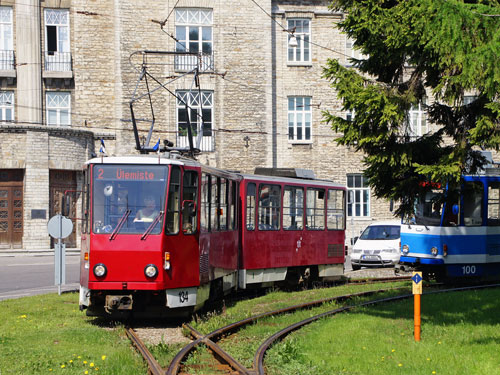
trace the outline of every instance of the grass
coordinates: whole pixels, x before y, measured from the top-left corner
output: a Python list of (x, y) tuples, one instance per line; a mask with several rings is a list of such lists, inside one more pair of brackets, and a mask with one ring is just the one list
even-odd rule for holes
[(420, 342), (415, 342), (413, 335), (413, 306), (411, 300), (402, 302), (363, 308), (314, 323), (302, 330), (291, 335), (283, 342), (273, 347), (266, 358), (266, 364), (269, 375), (298, 374), (374, 374), (427, 374), (431, 375), (446, 374), (500, 374), (500, 314), (500, 290), (484, 290), (483, 291), (467, 292), (422, 296), (422, 337)]
[(107, 329), (97, 320), (88, 317), (78, 310), (78, 295), (73, 293), (60, 295), (52, 294), (0, 301), (0, 375), (21, 374), (117, 374), (146, 373), (146, 368), (141, 359), (131, 347), (122, 327), (118, 326), (117, 329)]
[[(412, 300), (361, 308), (316, 322), (292, 334), (282, 342), (274, 345), (266, 356), (265, 363), (269, 375), (312, 374), (324, 375), (337, 374), (500, 374), (500, 289), (422, 296), (422, 342), (416, 343), (413, 338), (413, 307)], [(78, 311), (78, 294), (50, 294), (0, 302), (0, 374), (146, 374), (146, 366), (130, 344), (121, 325), (107, 325)], [(202, 333), (207, 333), (228, 324), (262, 312), (314, 300), (362, 291), (410, 284), (406, 282), (387, 285), (352, 285), (290, 293), (275, 291), (261, 297), (237, 302), (230, 306), (221, 307), (221, 313), (195, 317), (191, 324)], [(294, 322), (336, 307), (333, 302), (327, 305), (291, 314), (266, 318), (239, 331), (236, 337), (222, 338), (220, 345), (247, 367), (251, 367), (255, 350), (267, 336)], [(162, 343), (150, 349), (165, 367), (181, 347)], [(203, 373), (203, 364), (211, 360), (202, 346), (192, 354), (188, 361), (190, 373)], [(393, 291), (385, 295), (393, 295), (401, 291)]]

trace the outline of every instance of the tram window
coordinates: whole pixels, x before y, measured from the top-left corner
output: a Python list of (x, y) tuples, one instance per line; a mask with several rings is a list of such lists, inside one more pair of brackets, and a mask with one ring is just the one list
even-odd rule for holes
[(259, 230), (280, 230), (280, 218), (281, 190), (281, 186), (275, 185), (261, 184), (259, 192), (259, 206), (258, 210), (259, 224)]
[(237, 182), (235, 181), (230, 181), (230, 205), (229, 212), (230, 210), (229, 225), (229, 229), (231, 230), (236, 229), (237, 225), (236, 223), (237, 215), (236, 209), (237, 207)]
[(246, 200), (246, 226), (247, 230), (255, 230), (255, 220), (256, 198), (256, 183), (248, 183), (247, 187)]
[(500, 182), (491, 182), (488, 187), (488, 226), (500, 226)]
[(303, 220), (304, 208), (304, 189), (301, 187), (285, 186), (284, 190), (283, 201), (283, 228), (286, 230), (303, 230), (303, 226), (304, 218)]
[(223, 178), (219, 178), (220, 182), (219, 186), (218, 195), (219, 207), (218, 205), (219, 227), (220, 230), (227, 230), (227, 225), (228, 213), (227, 209), (228, 203), (228, 189), (227, 180)]
[(325, 193), (324, 189), (308, 188), (306, 198), (306, 228), (310, 230), (325, 230)]
[(171, 234), (176, 234), (179, 232), (180, 212), (180, 180), (181, 172), (179, 167), (173, 165), (170, 179), (167, 208), (167, 212), (165, 225), (165, 229), (166, 233)]
[(465, 184), (463, 192), (463, 208), (464, 222), (465, 226), (478, 226), (482, 225), (482, 215), (483, 193), (483, 187), (482, 183), (478, 182), (470, 182)]
[(209, 231), (210, 205), (210, 183), (209, 185), (210, 176), (204, 173), (202, 175), (202, 181), (201, 204), (201, 229), (205, 231)]
[(84, 171), (83, 185), (82, 204), (82, 232), (83, 234), (88, 233), (89, 210), (89, 192), (90, 194), (89, 185), (89, 179), (90, 173), (87, 169), (86, 171)]
[(219, 179), (211, 175), (210, 182), (210, 227), (211, 231), (219, 230), (218, 213), (218, 207), (219, 203), (218, 199), (219, 183)]
[(185, 234), (192, 234), (196, 232), (197, 228), (197, 197), (198, 177), (198, 173), (194, 171), (185, 171), (183, 179), (183, 192), (182, 215), (182, 229)]
[(328, 189), (327, 212), (327, 228), (330, 230), (343, 230), (345, 225), (344, 214), (344, 202), (345, 204), (344, 191), (340, 190)]

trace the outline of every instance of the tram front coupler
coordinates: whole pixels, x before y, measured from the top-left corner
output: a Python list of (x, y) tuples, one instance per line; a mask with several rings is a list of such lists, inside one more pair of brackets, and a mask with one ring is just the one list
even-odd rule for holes
[(133, 302), (132, 295), (106, 295), (105, 305), (104, 307), (106, 312), (111, 314), (115, 311), (120, 310), (132, 310)]

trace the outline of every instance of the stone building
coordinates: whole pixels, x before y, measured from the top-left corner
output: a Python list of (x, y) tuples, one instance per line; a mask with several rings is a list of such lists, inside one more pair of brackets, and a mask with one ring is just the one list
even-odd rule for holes
[[(391, 217), (388, 203), (373, 198), (363, 176), (362, 155), (335, 143), (336, 134), (322, 121), (322, 110), (329, 110), (344, 116), (341, 103), (321, 73), (327, 58), (335, 58), (349, 65), (349, 57), (355, 56), (349, 40), (335, 27), (344, 14), (330, 12), (327, 1), (230, 0), (100, 1), (78, 0), (6, 0), (0, 6), (0, 251), (15, 248), (38, 249), (51, 246), (46, 227), (48, 219), (58, 211), (61, 194), (65, 191), (78, 197), (82, 182), (82, 167), (86, 159), (98, 153), (100, 141), (104, 140), (108, 154), (119, 155), (136, 153), (131, 121), (130, 100), (145, 93), (146, 78), (139, 80), (141, 68), (146, 65), (151, 75), (148, 84), (153, 86), (155, 77), (162, 82), (168, 82), (169, 90), (157, 90), (153, 96), (155, 125), (151, 143), (168, 139), (179, 147), (187, 144), (182, 107), (174, 95), (181, 97), (204, 118), (205, 128), (200, 130), (200, 121), (194, 121), (195, 132), (203, 132), (198, 160), (209, 165), (248, 173), (259, 167), (290, 167), (312, 169), (318, 178), (329, 179), (347, 185), (353, 192), (353, 201), (348, 203), (347, 238), (355, 235), (372, 220)], [(198, 62), (191, 56), (169, 56), (140, 53), (146, 51), (204, 51), (198, 89), (190, 91), (195, 83), (192, 74), (185, 74)], [(148, 101), (144, 97), (133, 104), (142, 140), (146, 136), (152, 115)], [(68, 241), (68, 246), (78, 246), (78, 227)], [(417, 110), (415, 116), (425, 118)]]

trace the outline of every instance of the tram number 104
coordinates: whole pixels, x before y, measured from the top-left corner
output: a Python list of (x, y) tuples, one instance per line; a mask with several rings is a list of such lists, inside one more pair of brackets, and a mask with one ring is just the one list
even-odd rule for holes
[(186, 291), (180, 291), (179, 294), (179, 302), (182, 304), (187, 303), (189, 300), (189, 293)]
[(476, 266), (474, 265), (466, 265), (461, 267), (463, 276), (464, 275), (475, 275), (476, 273)]

